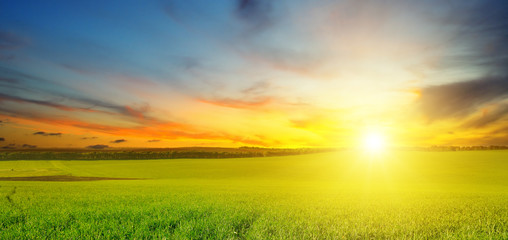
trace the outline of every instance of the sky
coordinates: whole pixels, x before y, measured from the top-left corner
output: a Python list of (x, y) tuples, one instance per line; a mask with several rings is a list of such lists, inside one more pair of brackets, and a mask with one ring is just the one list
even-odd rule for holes
[(2, 0), (0, 4), (0, 148), (74, 148), (175, 147), (196, 146), (219, 147), (354, 147), (363, 135), (374, 132), (384, 135), (391, 146), (471, 145), (508, 145), (508, 2), (467, 0), (370, 0), (303, 1), (238, 0), (110, 1), (44, 1)]

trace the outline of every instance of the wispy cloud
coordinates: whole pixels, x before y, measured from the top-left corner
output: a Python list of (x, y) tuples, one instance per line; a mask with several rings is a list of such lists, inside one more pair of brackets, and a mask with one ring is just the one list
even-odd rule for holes
[(272, 97), (274, 88), (268, 81), (256, 81), (251, 86), (235, 91), (239, 97), (224, 97), (218, 96), (202, 97), (196, 98), (200, 102), (224, 107), (243, 109), (254, 109), (266, 106), (276, 102), (281, 104), (282, 100), (277, 97), (273, 96)]
[(21, 103), (29, 103), (44, 106), (50, 107), (65, 111), (74, 111), (95, 112), (100, 112), (102, 111), (97, 111), (92, 109), (86, 108), (73, 107), (60, 104), (49, 101), (28, 99), (21, 97), (7, 95), (7, 94), (0, 93), (0, 102), (3, 101), (11, 101)]
[(122, 139), (119, 139), (111, 141), (111, 143), (123, 143), (127, 141), (128, 140)]
[(487, 126), (496, 122), (504, 118), (508, 115), (508, 104), (504, 103), (504, 104), (492, 106), (493, 107), (487, 107), (482, 110), (482, 115), (478, 117), (476, 117), (466, 122), (463, 126), (467, 128), (481, 128)]
[(219, 106), (234, 108), (253, 108), (257, 107), (264, 106), (272, 102), (272, 98), (268, 97), (260, 97), (262, 98), (257, 98), (249, 100), (244, 100), (228, 98), (203, 99), (199, 99), (199, 101), (204, 103), (211, 104)]
[[(103, 100), (90, 98), (79, 94), (74, 95), (61, 91), (55, 91), (44, 89), (39, 86), (34, 85), (34, 81), (38, 84), (43, 83), (51, 86), (57, 84), (57, 89), (62, 86), (54, 81), (21, 72), (7, 68), (0, 67), (0, 78), (10, 85), (4, 86), (7, 90), (18, 89), (14, 92), (24, 93), (25, 95), (38, 96), (45, 100), (28, 98), (5, 93), (2, 93), (2, 88), (0, 88), (0, 101), (8, 101), (26, 104), (34, 104), (53, 108), (64, 111), (73, 112), (86, 112), (113, 115), (117, 115), (128, 118), (135, 121), (151, 120), (152, 118), (146, 115), (150, 112), (150, 105), (147, 103), (133, 105), (125, 104), (125, 105), (107, 102)], [(60, 103), (65, 101), (67, 104)]]
[(23, 48), (29, 45), (30, 43), (29, 39), (21, 36), (12, 32), (0, 30), (0, 61), (11, 61), (16, 59), (17, 54), (15, 51), (19, 49)]

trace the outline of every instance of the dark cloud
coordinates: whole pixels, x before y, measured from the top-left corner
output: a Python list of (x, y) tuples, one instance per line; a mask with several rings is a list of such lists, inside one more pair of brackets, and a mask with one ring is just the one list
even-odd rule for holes
[[(8, 119), (4, 120), (0, 120), (0, 126), (2, 126), (10, 122), (9, 121)], [(0, 110), (1, 112), (1, 107)]]
[(59, 65), (63, 66), (62, 67), (76, 73), (83, 75), (90, 75), (94, 74), (94, 72), (75, 66), (71, 64), (65, 63), (63, 63)]
[(441, 119), (457, 117), (464, 117), (478, 109), (482, 105), (487, 103), (506, 98), (508, 95), (508, 77), (492, 77), (490, 78), (447, 84), (427, 87), (422, 90), (419, 102), (424, 114), (432, 121)]
[(14, 78), (4, 77), (0, 77), (0, 82), (12, 84), (16, 84), (19, 83), (19, 80)]
[(29, 149), (37, 148), (37, 146), (35, 145), (24, 144), (20, 147), (25, 148), (31, 148)]
[(167, 16), (171, 19), (176, 22), (181, 23), (183, 22), (182, 17), (179, 10), (178, 11), (178, 7), (175, 1), (165, 1), (163, 5), (163, 10)]
[(60, 136), (63, 134), (61, 133), (52, 133), (41, 131), (37, 131), (39, 132), (34, 132), (33, 135), (49, 136)]
[(28, 99), (20, 97), (13, 96), (1, 93), (0, 94), (0, 101), (10, 101), (27, 103), (31, 103), (45, 106), (52, 107), (68, 111), (73, 109), (70, 107), (54, 103), (47, 101), (36, 100)]
[(110, 147), (107, 145), (98, 144), (96, 145), (91, 145), (86, 147), (86, 148), (95, 149), (105, 149)]
[(15, 59), (16, 58), (14, 54), (8, 54), (6, 55), (0, 55), (0, 61), (10, 61)]
[(110, 142), (113, 143), (122, 143), (128, 141), (124, 139), (118, 139)]
[(0, 31), (0, 61), (10, 61), (15, 59), (16, 55), (12, 53), (12, 50), (14, 50), (25, 47), (29, 44), (28, 40), (18, 35), (11, 32)]
[[(100, 112), (102, 111), (97, 111), (90, 108), (75, 107), (61, 104), (50, 101), (40, 100), (29, 99), (21, 97), (13, 96), (1, 93), (0, 94), (0, 102), (3, 101), (11, 101), (21, 103), (28, 103), (35, 104), (43, 106), (50, 107), (65, 111), (73, 111), (96, 112)], [(122, 112), (126, 115), (134, 116), (139, 117), (140, 114), (143, 114), (135, 110), (133, 110), (127, 106), (128, 107), (120, 107), (121, 111), (119, 112)]]
[(261, 30), (271, 25), (274, 21), (272, 13), (272, 1), (268, 0), (237, 0), (237, 7), (235, 11), (236, 15), (245, 23), (247, 24), (250, 29), (248, 30)]
[(25, 46), (28, 45), (29, 41), (11, 32), (4, 32), (0, 31), (0, 50), (10, 50), (20, 48)]
[(1, 137), (0, 136), (0, 141), (5, 141), (5, 138)]
[[(424, 113), (431, 121), (449, 118), (469, 118), (461, 126), (467, 128), (481, 128), (502, 120), (508, 113), (508, 105), (502, 102), (508, 98), (508, 43), (508, 3), (490, 0), (486, 0), (464, 4), (460, 1), (455, 2), (451, 1), (447, 3), (451, 9), (437, 19), (445, 26), (455, 29), (455, 33), (448, 44), (450, 46), (459, 46), (457, 51), (447, 51), (436, 67), (439, 73), (450, 71), (454, 73), (469, 74), (472, 68), (482, 69), (487, 74), (474, 80), (428, 87), (422, 90), (419, 103)], [(481, 116), (471, 116), (472, 113), (479, 113), (481, 109)]]
[(151, 139), (153, 140), (149, 140), (146, 142), (159, 142), (162, 140), (156, 139)]
[(88, 139), (92, 140), (90, 139), (96, 139), (99, 137), (83, 137), (80, 139), (85, 140), (90, 140)]
[(14, 144), (9, 144), (0, 148), (5, 149), (15, 149), (16, 147), (16, 145)]
[(190, 70), (203, 67), (201, 62), (198, 59), (190, 57), (180, 57), (175, 60), (176, 65), (177, 65), (186, 70)]
[(477, 38), (482, 55), (481, 63), (489, 65), (492, 64), (497, 66), (493, 67), (503, 67), (504, 72), (508, 71), (506, 67), (508, 63), (508, 45), (505, 43), (508, 42), (508, 3), (492, 0), (485, 1), (480, 1), (477, 6), (470, 10), (470, 14), (465, 16), (466, 19), (464, 27), (465, 34)]
[(447, 44), (454, 46), (462, 46), (461, 51), (451, 51), (443, 57), (442, 61), (438, 64), (440, 69), (456, 69), (456, 71), (469, 71), (471, 66), (480, 67), (490, 73), (504, 75), (508, 75), (508, 45), (505, 43), (508, 42), (508, 5), (506, 2), (493, 0), (485, 0), (462, 4), (463, 1), (452, 2), (448, 2), (450, 10), (438, 19), (443, 26), (450, 27), (454, 33)]
[[(146, 115), (151, 110), (149, 104), (125, 105), (107, 102), (97, 99), (89, 98), (78, 93), (73, 95), (69, 94), (65, 94), (46, 89), (41, 89), (31, 85), (45, 83), (44, 85), (54, 86), (59, 89), (61, 85), (55, 86), (55, 82), (44, 78), (38, 77), (5, 67), (0, 67), (0, 79), (4, 79), (4, 81), (0, 80), (0, 83), (5, 83), (9, 85), (3, 86), (9, 93), (16, 88), (16, 92), (23, 93), (27, 96), (31, 96), (35, 95), (46, 96), (53, 100), (46, 100), (32, 99), (4, 93), (0, 90), (0, 101), (11, 101), (21, 103), (28, 103), (55, 108), (65, 111), (74, 111), (93, 112), (109, 114), (118, 114), (139, 121), (154, 120)], [(74, 103), (71, 105), (66, 105), (59, 103), (63, 101)]]

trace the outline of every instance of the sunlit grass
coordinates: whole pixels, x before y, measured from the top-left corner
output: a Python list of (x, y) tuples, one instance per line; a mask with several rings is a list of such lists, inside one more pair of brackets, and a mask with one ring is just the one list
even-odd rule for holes
[(365, 161), (366, 155), (357, 151), (284, 157), (233, 159), (184, 159), (162, 160), (94, 161), (30, 161), (0, 162), (0, 176), (72, 174), (79, 176), (125, 177), (144, 178), (148, 180), (80, 182), (0, 182), (0, 239), (35, 239), (39, 238), (92, 239), (102, 238), (127, 239), (139, 238), (196, 239), (377, 239), (395, 238), (426, 239), (432, 238), (465, 239), (506, 239), (508, 235), (508, 160), (508, 151), (468, 152), (401, 152), (391, 151), (382, 155), (381, 161)]

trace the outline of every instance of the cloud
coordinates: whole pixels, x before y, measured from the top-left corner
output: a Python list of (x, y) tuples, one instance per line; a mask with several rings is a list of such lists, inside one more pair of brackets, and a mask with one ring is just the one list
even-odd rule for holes
[(272, 24), (274, 20), (272, 13), (272, 1), (268, 0), (238, 0), (237, 5), (235, 11), (236, 16), (244, 22), (247, 26), (249, 31), (259, 31), (264, 29)]
[(178, 23), (183, 23), (182, 17), (179, 10), (178, 11), (178, 7), (175, 1), (165, 1), (163, 5), (163, 10), (164, 12), (169, 18)]
[(268, 104), (272, 102), (274, 100), (270, 97), (260, 97), (249, 100), (244, 100), (229, 98), (225, 98), (203, 99), (198, 99), (198, 101), (209, 104), (211, 104), (224, 107), (237, 108), (242, 108), (240, 109), (249, 108), (253, 108), (263, 106)]
[[(53, 92), (45, 88), (39, 88), (41, 83), (50, 86), (54, 86), (53, 89), (62, 89), (63, 86), (53, 81), (44, 78), (38, 77), (5, 67), (0, 67), (0, 81), (9, 84), (6, 89), (16, 89), (19, 95), (32, 96), (36, 95), (54, 99), (57, 98), (58, 102), (47, 100), (31, 99), (24, 97), (17, 96), (0, 92), (0, 101), (8, 101), (20, 103), (27, 103), (50, 107), (65, 111), (71, 112), (75, 111), (97, 113), (112, 115), (119, 115), (140, 121), (149, 121), (154, 119), (146, 116), (150, 109), (150, 105), (146, 103), (133, 105), (112, 103), (98, 99), (94, 99), (78, 94), (71, 94), (59, 92)], [(66, 105), (59, 103), (63, 100), (73, 103), (71, 105)]]
[(86, 148), (95, 149), (99, 149), (97, 150), (109, 148), (109, 146), (108, 145), (98, 144), (96, 145), (91, 145), (86, 147)]
[(455, 17), (461, 20), (459, 23), (462, 27), (462, 31), (458, 33), (454, 41), (464, 39), (472, 41), (478, 51), (478, 54), (469, 55), (465, 57), (464, 61), (468, 61), (487, 68), (492, 72), (499, 74), (508, 74), (508, 70), (506, 67), (508, 63), (508, 45), (505, 43), (508, 42), (508, 4), (505, 2), (501, 2), (493, 0), (487, 0), (485, 1), (480, 1), (466, 10), (465, 14)]
[(485, 109), (481, 112), (483, 112), (482, 116), (470, 120), (464, 124), (464, 127), (470, 128), (468, 127), (479, 128), (484, 127), (488, 125), (498, 121), (502, 119), (507, 115), (508, 115), (508, 104), (500, 104), (502, 105), (495, 106), (494, 109)]
[(20, 147), (25, 148), (31, 148), (29, 149), (37, 148), (37, 146), (35, 145), (24, 144)]
[(5, 138), (1, 137), (0, 136), (0, 141), (5, 141)]
[(21, 103), (28, 103), (35, 104), (43, 106), (50, 107), (65, 111), (75, 111), (94, 112), (101, 112), (88, 108), (81, 108), (64, 105), (56, 103), (50, 101), (38, 100), (29, 99), (0, 93), (0, 102), (3, 101), (9, 101)]
[(462, 117), (466, 116), (476, 110), (481, 106), (487, 103), (506, 98), (508, 95), (508, 77), (491, 77), (489, 78), (447, 84), (427, 87), (422, 90), (420, 98), (418, 102), (423, 112), (431, 121), (449, 118)]
[[(0, 120), (0, 127), (6, 125), (4, 124), (8, 124), (9, 123), (9, 119), (4, 119), (6, 120)], [(1, 107), (0, 110), (1, 112)]]
[[(453, 4), (449, 12), (441, 17), (434, 18), (440, 23), (452, 29), (449, 43), (445, 44), (450, 50), (440, 51), (441, 59), (435, 65), (436, 74), (444, 75), (451, 74), (467, 75), (480, 69), (480, 73), (484, 72), (477, 79), (427, 87), (422, 90), (418, 102), (424, 115), (431, 121), (452, 118), (468, 118), (460, 127), (469, 128), (480, 128), (489, 126), (505, 118), (508, 113), (508, 104), (504, 103), (508, 96), (508, 47), (508, 4), (490, 0), (475, 2), (471, 4)], [(477, 112), (480, 116), (475, 116)]]
[(249, 95), (260, 95), (264, 94), (269, 90), (271, 86), (269, 82), (265, 81), (260, 81), (255, 83), (251, 86), (242, 90), (241, 92), (244, 94)]
[(15, 59), (16, 55), (12, 53), (12, 50), (14, 50), (26, 47), (29, 43), (28, 39), (22, 37), (18, 35), (11, 32), (0, 31), (0, 61), (10, 61)]
[(49, 136), (60, 136), (63, 134), (61, 133), (52, 133), (41, 131), (37, 131), (39, 132), (34, 132), (33, 135)]
[(240, 56), (258, 66), (267, 66), (277, 71), (281, 71), (295, 74), (315, 79), (330, 79), (338, 71), (336, 66), (329, 64), (333, 63), (332, 59), (327, 55), (329, 54), (316, 48), (312, 45), (306, 45), (300, 49), (297, 50), (288, 48), (287, 46), (278, 46), (274, 47), (268, 46), (250, 45), (237, 49), (235, 49)]
[(11, 84), (15, 84), (19, 83), (19, 80), (14, 78), (4, 77), (0, 77), (0, 82), (5, 83)]
[(127, 136), (146, 137), (151, 137), (163, 139), (193, 139), (216, 140), (228, 140), (236, 142), (268, 146), (264, 139), (249, 138), (230, 134), (223, 132), (218, 132), (207, 130), (202, 130), (198, 129), (193, 126), (186, 124), (174, 122), (153, 122), (149, 125), (134, 127), (125, 127), (100, 124), (93, 123), (75, 119), (68, 119), (50, 118), (45, 116), (17, 113), (17, 116), (11, 116), (12, 121), (26, 121), (26, 125), (34, 122), (38, 123), (49, 124), (53, 126), (64, 126), (83, 129), (90, 130), (123, 137)]
[(59, 65), (73, 72), (83, 75), (91, 75), (95, 73), (96, 72), (90, 71), (92, 70), (87, 70), (83, 68), (78, 67), (71, 64), (65, 63), (63, 63)]
[(162, 140), (156, 139), (150, 139), (152, 140), (150, 140), (146, 141), (151, 143), (154, 142), (159, 142)]
[(118, 139), (110, 142), (113, 143), (122, 143), (128, 141), (124, 139)]
[(16, 147), (16, 145), (14, 144), (9, 144), (0, 148), (5, 149), (15, 149)]
[[(440, 2), (444, 9), (449, 9), (440, 13), (433, 13), (432, 22), (438, 25), (446, 26), (446, 32), (442, 30), (436, 33), (447, 39), (433, 46), (429, 46), (428, 50), (437, 53), (436, 57), (432, 62), (431, 67), (437, 75), (444, 76), (442, 75), (460, 73), (465, 75), (480, 69), (480, 72), (485, 72), (483, 79), (489, 75), (508, 76), (508, 45), (505, 43), (508, 42), (508, 3), (494, 0), (484, 0), (471, 2), (457, 1), (458, 2), (450, 1), (444, 4)], [(427, 8), (426, 13), (431, 13), (432, 8)]]
[[(140, 121), (153, 119), (145, 115), (149, 110), (150, 108), (148, 104), (141, 105), (141, 106), (136, 108), (131, 106), (125, 105), (124, 106), (120, 105), (111, 104), (100, 101), (83, 98), (73, 98), (69, 97), (69, 99), (80, 102), (86, 104), (93, 106), (87, 107), (75, 107), (52, 102), (50, 101), (29, 99), (0, 93), (0, 101), (11, 101), (21, 103), (28, 103), (35, 104), (43, 106), (55, 108), (60, 110), (69, 112), (76, 111), (97, 113), (112, 114), (119, 114), (128, 117), (133, 118)], [(104, 108), (113, 112), (93, 109), (95, 107)]]
[(290, 122), (293, 127), (297, 128), (306, 129), (310, 127), (315, 125), (318, 120), (311, 118), (307, 118), (303, 119), (291, 119)]
[(17, 35), (11, 32), (4, 32), (0, 31), (0, 50), (10, 50), (20, 48), (25, 46), (28, 45), (29, 41), (28, 40)]
[(10, 101), (27, 103), (31, 103), (45, 106), (57, 108), (61, 110), (68, 111), (73, 111), (74, 109), (70, 107), (54, 103), (47, 101), (33, 100), (20, 97), (12, 96), (6, 94), (0, 93), (0, 102), (3, 101)]
[(82, 137), (81, 139), (83, 140), (96, 139), (99, 137)]

